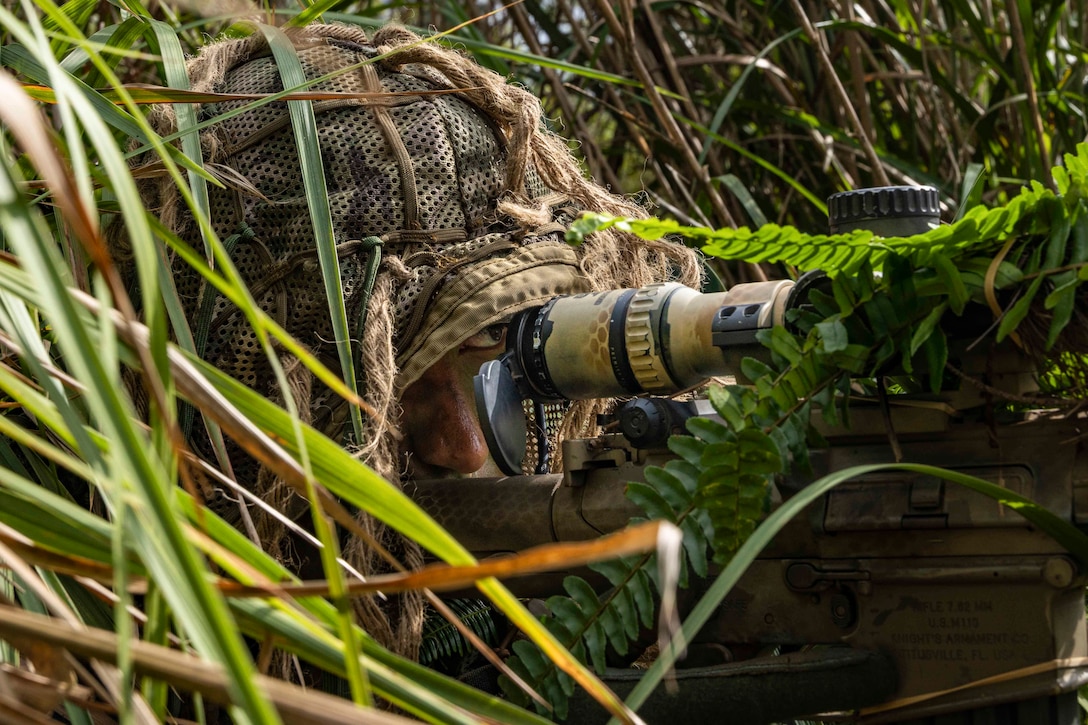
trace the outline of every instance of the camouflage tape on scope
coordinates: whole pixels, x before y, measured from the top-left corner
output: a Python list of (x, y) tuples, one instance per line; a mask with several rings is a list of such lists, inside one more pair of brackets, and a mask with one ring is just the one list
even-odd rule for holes
[[(535, 332), (549, 379), (563, 397), (574, 400), (647, 393), (668, 394), (696, 385), (712, 375), (722, 373), (722, 354), (711, 342), (711, 321), (724, 302), (725, 293), (703, 295), (678, 283), (662, 283), (638, 289), (623, 289), (559, 298), (542, 310)], [(672, 364), (677, 352), (683, 358)]]
[(539, 311), (539, 317), (531, 327), (535, 359), (546, 369), (540, 372), (562, 397), (573, 400), (648, 393), (667, 395), (695, 387), (712, 377), (738, 374), (741, 356), (760, 352), (747, 345), (744, 350), (724, 350), (713, 344), (714, 319), (727, 306), (742, 304), (761, 304), (760, 328), (780, 324), (788, 290), (793, 282), (782, 281), (738, 285), (726, 293), (703, 294), (678, 283), (660, 283), (637, 289), (621, 289), (556, 298)]

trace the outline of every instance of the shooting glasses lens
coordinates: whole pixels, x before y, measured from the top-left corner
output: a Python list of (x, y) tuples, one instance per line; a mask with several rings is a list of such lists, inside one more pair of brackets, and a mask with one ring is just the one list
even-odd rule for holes
[(477, 413), (482, 431), (493, 459), (502, 471), (508, 475), (518, 475), (522, 473), (522, 465), (525, 457), (527, 440), (527, 424), (521, 396), (508, 367), (499, 360), (493, 360), (484, 364), (474, 379), (474, 384)]

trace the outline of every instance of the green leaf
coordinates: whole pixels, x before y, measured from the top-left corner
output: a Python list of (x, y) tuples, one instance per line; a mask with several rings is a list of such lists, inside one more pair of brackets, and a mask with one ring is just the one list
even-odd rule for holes
[[(812, 404), (811, 399), (795, 414), (788, 417), (785, 424), (776, 429), (782, 431), (786, 439), (785, 444), (780, 446), (784, 452), (788, 451), (792, 458), (792, 464), (802, 473), (807, 472), (810, 466), (809, 455), (809, 435)], [(782, 465), (783, 472), (790, 469), (791, 461), (783, 460)]]
[(847, 330), (844, 324), (838, 318), (817, 324), (815, 327), (823, 341), (824, 350), (829, 353), (839, 352), (846, 349), (849, 343), (849, 338)]
[(744, 377), (751, 381), (755, 381), (763, 377), (769, 376), (774, 377), (775, 371), (765, 363), (755, 358), (749, 357), (744, 357), (741, 362), (741, 372)]
[(576, 602), (567, 597), (559, 595), (553, 595), (546, 600), (547, 607), (555, 616), (555, 620), (570, 632), (574, 637), (563, 644), (570, 646), (577, 637), (581, 628), (585, 626), (588, 620), (588, 616)]
[(607, 665), (606, 656), (607, 638), (601, 622), (594, 618), (601, 606), (596, 594), (586, 582), (578, 577), (569, 576), (564, 579), (564, 587), (574, 602), (581, 610), (584, 630), (583, 639), (588, 650), (593, 668), (599, 673), (603, 673)]
[[(707, 443), (716, 443), (733, 439), (733, 434), (730, 428), (720, 422), (706, 417), (697, 416), (688, 419), (686, 423), (688, 430), (699, 438)], [(743, 426), (743, 417), (739, 421)]]
[(703, 451), (707, 444), (692, 436), (671, 436), (667, 444), (670, 450), (689, 463), (697, 466), (701, 459)]
[(694, 516), (687, 516), (680, 523), (680, 527), (683, 534), (683, 546), (693, 573), (698, 577), (703, 578), (707, 576), (707, 554), (708, 540), (705, 536), (702, 526)]
[(789, 431), (789, 425), (784, 424), (772, 428), (767, 435), (774, 441), (781, 452), (782, 457), (779, 463), (779, 470), (787, 469), (791, 463), (791, 455), (793, 451), (791, 444), (791, 438), (793, 437)]
[[(708, 397), (714, 409), (731, 429), (738, 430), (746, 426), (745, 414), (742, 408), (741, 397), (735, 394), (731, 390), (718, 386), (711, 386), (708, 392)], [(709, 442), (725, 439), (725, 433), (698, 424), (686, 426), (692, 433)]]
[(789, 363), (793, 364), (799, 361), (803, 354), (796, 338), (791, 334), (782, 326), (775, 326), (770, 329), (768, 344), (772, 351), (786, 359)]
[[(651, 578), (646, 574), (646, 568), (640, 568), (636, 573), (630, 588), (636, 604), (636, 608), (639, 613), (641, 626), (648, 629), (653, 626), (656, 605), (653, 593)], [(656, 562), (652, 559), (646, 566), (656, 568)]]
[(1074, 309), (1080, 283), (1075, 272), (1068, 271), (1053, 276), (1055, 288), (1045, 299), (1044, 306), (1053, 311), (1053, 317), (1049, 326), (1047, 340), (1045, 344), (1047, 351), (1051, 349), (1071, 319)]
[(948, 351), (946, 338), (942, 330), (938, 329), (928, 336), (923, 344), (923, 349), (925, 356), (931, 391), (937, 393), (942, 389), (943, 377), (948, 357)]
[(779, 473), (782, 457), (781, 452), (773, 439), (768, 435), (759, 430), (750, 428), (738, 433), (738, 441), (740, 456), (740, 469), (746, 473)]
[(978, 232), (978, 236), (985, 239), (995, 237), (1006, 230), (1010, 215), (1009, 209), (1005, 207), (1001, 207), (987, 210), (979, 224)]
[(944, 312), (947, 307), (947, 303), (942, 302), (932, 309), (915, 329), (911, 337), (910, 344), (910, 356), (915, 355), (919, 348), (925, 343), (936, 328)]
[(998, 327), (996, 338), (998, 342), (1004, 340), (1020, 323), (1026, 316), (1035, 297), (1045, 277), (1041, 275), (1034, 279), (1028, 289), (1012, 307), (1005, 312)]
[(622, 624), (624, 647), (624, 653), (627, 649), (627, 643), (634, 640), (638, 637), (640, 629), (639, 624), (639, 615), (634, 595), (630, 585), (620, 587), (614, 592), (612, 608), (618, 616)]
[[(314, 237), (314, 243), (318, 256), (343, 379), (354, 394), (358, 392), (354, 356), (351, 349), (353, 331), (348, 321), (335, 234), (320, 146), (320, 140), (312, 103), (307, 100), (287, 101)], [(257, 24), (269, 44), (285, 89), (304, 86), (307, 81), (295, 46), (283, 31), (273, 26)], [(360, 407), (352, 405), (349, 410), (356, 441), (362, 439), (362, 421)]]
[(714, 475), (728, 475), (721, 472), (724, 471), (734, 472), (740, 467), (740, 446), (735, 442), (725, 442), (716, 444), (706, 445), (700, 463), (701, 470), (700, 482), (712, 471), (716, 471)]
[(1069, 264), (1082, 264), (1088, 261), (1088, 203), (1083, 199), (1079, 199), (1071, 226), (1072, 249), (1069, 260)]
[[(998, 267), (994, 282), (995, 289), (1005, 289), (1019, 284), (1023, 278), (1023, 272), (1017, 267), (1009, 262), (1003, 261)], [(987, 258), (973, 258), (961, 263), (961, 270), (966, 278), (968, 271), (978, 278), (977, 288), (982, 289), (982, 281), (991, 264), (991, 260)]]
[(699, 474), (699, 469), (686, 460), (674, 459), (667, 462), (663, 468), (678, 481), (679, 481), (689, 496), (693, 496), (698, 487), (697, 481)]
[(626, 582), (631, 575), (631, 564), (623, 559), (608, 559), (601, 561), (595, 562), (589, 565), (590, 569), (605, 576), (609, 583), (617, 587)]
[(767, 219), (749, 190), (748, 185), (732, 173), (713, 178), (729, 190), (740, 202), (754, 225), (760, 227), (767, 225)]
[(878, 286), (878, 282), (875, 278), (873, 264), (866, 260), (859, 267), (854, 275), (850, 277), (845, 277), (842, 281), (852, 283), (856, 292), (856, 298), (859, 303), (864, 303), (870, 300)]
[(932, 259), (933, 265), (945, 287), (948, 307), (957, 315), (961, 315), (969, 297), (964, 281), (959, 271), (950, 259), (941, 254), (935, 254)]
[(651, 485), (666, 502), (673, 511), (680, 512), (687, 508), (691, 502), (691, 493), (682, 481), (676, 474), (674, 469), (669, 469), (652, 466), (647, 466), (644, 472), (644, 478), (647, 484)]
[(864, 308), (866, 316), (870, 323), (873, 334), (879, 339), (889, 339), (895, 335), (901, 323), (898, 312), (888, 297), (882, 294), (876, 294)]
[(1072, 221), (1066, 212), (1065, 207), (1058, 199), (1049, 205), (1051, 212), (1051, 230), (1045, 245), (1045, 251), (1042, 270), (1051, 270), (1061, 265), (1065, 259), (1066, 249), (1070, 236)]
[(865, 347), (861, 345), (848, 345), (845, 349), (834, 356), (834, 361), (839, 367), (848, 372), (855, 374), (862, 374), (866, 371), (870, 357), (870, 351)]
[(975, 207), (981, 202), (984, 188), (984, 165), (976, 162), (967, 164), (959, 197), (961, 201), (954, 221), (958, 221), (963, 218), (966, 212)]
[(598, 619), (604, 632), (608, 642), (619, 655), (624, 655), (628, 651), (629, 645), (628, 639), (625, 633), (625, 626), (620, 614), (617, 610), (617, 599), (612, 599), (606, 604), (602, 604), (598, 614)]
[(832, 291), (834, 299), (838, 305), (840, 313), (845, 316), (851, 314), (858, 305), (858, 299), (850, 280), (847, 276), (843, 275), (833, 278)]
[(572, 222), (566, 234), (566, 241), (573, 245), (581, 245), (587, 236), (595, 232), (609, 228), (619, 220), (615, 217), (593, 212), (584, 212)]
[[(554, 679), (555, 669), (551, 662), (544, 657), (538, 647), (526, 640), (517, 640), (511, 645), (511, 649), (518, 658), (530, 680), (546, 687), (552, 687), (551, 683)], [(547, 693), (553, 698), (555, 693)]]
[(626, 497), (645, 511), (651, 519), (661, 519), (676, 523), (676, 513), (673, 508), (657, 489), (642, 482), (633, 481), (626, 484)]

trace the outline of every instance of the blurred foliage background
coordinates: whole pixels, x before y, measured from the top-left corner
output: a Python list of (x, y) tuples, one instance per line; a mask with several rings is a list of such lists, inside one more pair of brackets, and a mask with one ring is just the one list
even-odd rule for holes
[[(778, 222), (821, 233), (826, 227), (824, 200), (832, 192), (882, 183), (932, 183), (942, 190), (952, 216), (979, 175), (976, 193), (989, 203), (1000, 203), (1030, 179), (1042, 179), (1088, 132), (1085, 110), (1085, 3), (898, 0), (855, 2), (812, 2), (551, 0), (381, 3), (326, 0), (308, 7), (285, 0), (255, 6), (240, 0), (200, 0), (148, 3), (73, 0), (88, 35), (133, 13), (163, 19), (175, 26), (189, 51), (257, 9), (281, 24), (300, 15), (368, 24), (395, 19), (425, 32), (456, 30), (445, 37), (493, 69), (533, 90), (542, 98), (554, 129), (577, 144), (593, 177), (624, 193), (644, 193), (660, 216), (674, 216), (683, 223), (719, 227)], [(165, 83), (146, 59), (117, 59), (125, 82)]]
[[(617, 191), (644, 194), (656, 214), (694, 225), (725, 227), (777, 222), (815, 233), (826, 230), (826, 196), (837, 191), (881, 184), (933, 184), (942, 190), (950, 219), (969, 198), (999, 204), (1027, 180), (1042, 179), (1088, 132), (1085, 114), (1085, 5), (1080, 2), (995, 2), (979, 0), (878, 0), (859, 2), (745, 1), (555, 0), (362, 3), (330, 0), (313, 4), (304, 14), (364, 24), (393, 19), (425, 32), (458, 29), (446, 37), (488, 66), (535, 91), (543, 100), (554, 130), (578, 145), (590, 174)], [(146, 11), (176, 24), (189, 47), (230, 26), (247, 6), (240, 2), (199, 0), (189, 3), (148, 3)], [(87, 23), (119, 19), (126, 2), (87, 4)], [(301, 12), (299, 7), (284, 0), (261, 8), (282, 23)], [(133, 60), (123, 79), (148, 82), (149, 64)], [(758, 270), (726, 270), (742, 282)]]

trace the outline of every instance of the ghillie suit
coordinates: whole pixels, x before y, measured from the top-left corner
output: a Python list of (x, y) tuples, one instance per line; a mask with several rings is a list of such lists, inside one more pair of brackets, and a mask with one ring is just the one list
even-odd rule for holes
[[(698, 287), (700, 272), (694, 252), (677, 245), (647, 242), (620, 231), (599, 232), (578, 250), (563, 242), (563, 230), (583, 209), (642, 217), (645, 211), (586, 179), (563, 140), (543, 130), (540, 101), (465, 56), (392, 25), (369, 37), (358, 27), (317, 25), (290, 32), (307, 79), (325, 77), (311, 88), (344, 96), (314, 102), (341, 274), (361, 392), (372, 407), (361, 441), (348, 440), (347, 404), (311, 380), (308, 369), (284, 355), (295, 401), (305, 421), (348, 446), (388, 481), (398, 482), (405, 463), (397, 445), (400, 395), (422, 372), (479, 330), (556, 294), (635, 286), (672, 278)], [(213, 125), (201, 135), (206, 166), (227, 188), (211, 190), (211, 218), (218, 236), (231, 240), (230, 254), (261, 307), (334, 370), (339, 366), (287, 104), (280, 100)], [(282, 401), (267, 360), (243, 316), (196, 273), (176, 261), (175, 283), (206, 360), (272, 399)], [(267, 95), (282, 90), (280, 74), (262, 35), (210, 44), (188, 65), (193, 91)], [(358, 622), (376, 639), (396, 652), (416, 657), (423, 618), (422, 596), (414, 594), (381, 604), (372, 599), (357, 599)], [(199, 249), (200, 235), (172, 182), (145, 181), (146, 202), (174, 232)], [(244, 462), (234, 468), (240, 482), (292, 517), (301, 514), (305, 502), (267, 470)], [(363, 514), (360, 523), (410, 568), (421, 563), (419, 548)], [(274, 518), (253, 514), (263, 547), (282, 560), (292, 559), (290, 541)], [(604, 401), (571, 406), (562, 419), (560, 435), (588, 434)], [(358, 537), (345, 543), (345, 558), (363, 574), (389, 569)], [(229, 101), (203, 105), (199, 120), (212, 119), (251, 101)], [(378, 237), (381, 263), (366, 300), (367, 267)], [(162, 131), (171, 130), (175, 121), (165, 106), (155, 120)]]

